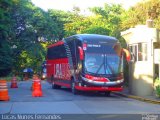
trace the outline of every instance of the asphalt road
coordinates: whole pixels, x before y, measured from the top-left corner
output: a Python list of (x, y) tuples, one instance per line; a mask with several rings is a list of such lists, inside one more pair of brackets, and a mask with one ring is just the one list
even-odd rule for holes
[[(1, 115), (8, 114), (12, 115), (13, 114), (63, 114), (63, 118), (67, 119), (65, 120), (69, 120), (72, 118), (76, 119), (95, 120), (107, 120), (105, 119), (119, 120), (124, 119), (122, 120), (128, 119), (132, 120), (138, 119), (142, 120), (142, 117), (145, 115), (160, 114), (160, 105), (142, 102), (137, 100), (126, 98), (112, 94), (109, 98), (104, 95), (99, 93), (85, 93), (83, 92), (78, 95), (73, 95), (70, 91), (70, 90), (65, 88), (57, 89), (52, 89), (50, 84), (45, 81), (42, 81), (42, 85), (43, 97), (32, 97), (32, 92), (30, 89), (32, 82), (30, 81), (23, 81), (18, 83), (18, 87), (17, 89), (13, 89), (9, 88), (10, 84), (9, 82), (8, 84), (10, 100), (11, 101), (0, 101), (0, 113)], [(160, 115), (159, 118), (157, 119), (160, 119)], [(1, 118), (2, 120), (2, 115)]]

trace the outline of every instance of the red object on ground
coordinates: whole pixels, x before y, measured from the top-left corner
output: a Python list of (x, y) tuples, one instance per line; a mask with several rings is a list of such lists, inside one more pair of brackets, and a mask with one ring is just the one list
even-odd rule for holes
[(34, 83), (37, 82), (41, 83), (41, 81), (37, 75), (33, 75), (32, 82), (31, 90), (34, 90)]
[(41, 84), (40, 80), (37, 75), (33, 75), (33, 79), (32, 88), (32, 96), (35, 97), (39, 97), (43, 96)]
[(11, 81), (11, 85), (10, 88), (18, 88), (17, 81), (17, 80), (16, 76), (14, 76)]
[(39, 97), (43, 96), (41, 88), (41, 84), (39, 82), (35, 82), (34, 84), (34, 88), (32, 94), (33, 97)]
[(8, 101), (10, 98), (8, 94), (8, 89), (6, 80), (0, 80), (0, 100), (4, 101)]

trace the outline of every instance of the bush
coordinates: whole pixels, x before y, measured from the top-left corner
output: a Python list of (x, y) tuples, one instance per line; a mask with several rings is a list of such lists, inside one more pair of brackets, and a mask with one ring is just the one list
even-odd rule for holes
[(160, 86), (159, 84), (156, 88), (156, 97), (157, 95), (160, 99)]
[(154, 85), (156, 93), (156, 96), (159, 97), (160, 97), (160, 79), (157, 78), (155, 81)]

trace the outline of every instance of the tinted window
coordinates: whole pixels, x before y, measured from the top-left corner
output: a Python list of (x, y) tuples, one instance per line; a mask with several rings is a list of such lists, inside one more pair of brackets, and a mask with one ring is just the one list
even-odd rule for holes
[(105, 44), (107, 45), (103, 44), (87, 44), (87, 48), (86, 48), (85, 52), (90, 53), (101, 53), (112, 54), (116, 54), (115, 50), (113, 48), (113, 44)]
[(48, 48), (47, 55), (48, 60), (49, 59), (53, 59), (66, 58), (67, 57), (66, 52), (64, 45), (61, 45), (59, 46)]
[(121, 60), (119, 56), (115, 54), (107, 54), (103, 52), (101, 53), (94, 53), (89, 52), (85, 54), (85, 70), (88, 72), (98, 74), (117, 74), (121, 72), (122, 72), (122, 64)]

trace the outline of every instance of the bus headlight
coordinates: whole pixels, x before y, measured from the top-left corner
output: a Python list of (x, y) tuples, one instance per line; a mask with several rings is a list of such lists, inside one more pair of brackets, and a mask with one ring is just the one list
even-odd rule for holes
[(123, 81), (123, 79), (115, 81), (118, 83), (122, 83)]

